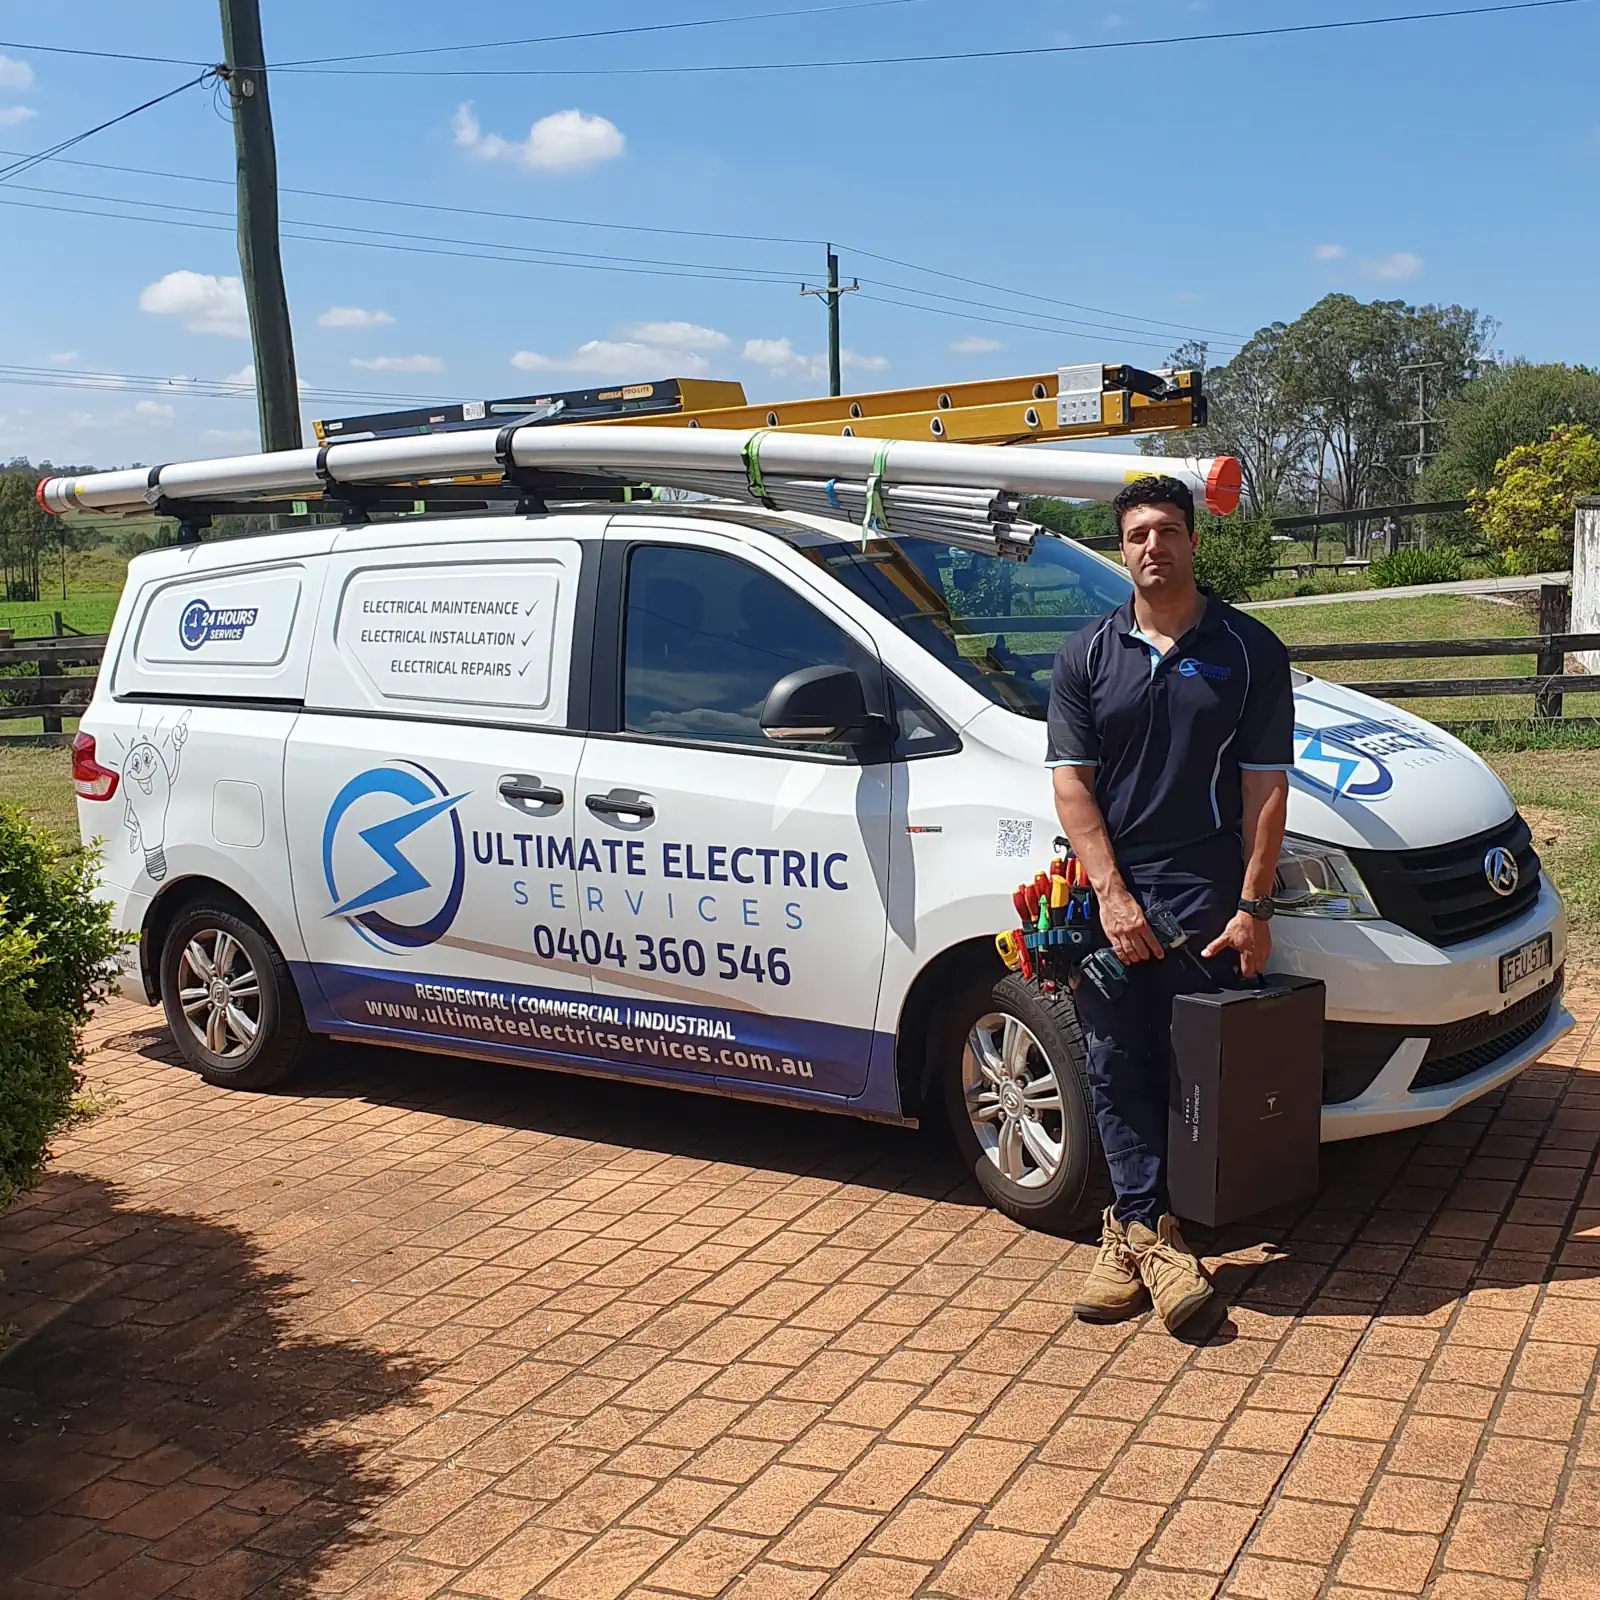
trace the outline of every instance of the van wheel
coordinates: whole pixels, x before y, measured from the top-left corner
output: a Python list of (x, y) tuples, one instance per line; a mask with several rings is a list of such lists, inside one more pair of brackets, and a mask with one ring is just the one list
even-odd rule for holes
[(181, 911), (167, 933), (161, 959), (161, 995), (167, 1022), (184, 1056), (207, 1081), (223, 1087), (263, 1089), (285, 1080), (302, 1059), (310, 1038), (294, 985), (280, 952), (263, 931), (232, 909), (202, 900)]
[(1095, 1229), (1111, 1196), (1110, 1180), (1095, 1124), (1084, 1067), (1086, 1047), (1070, 996), (1045, 997), (1031, 984), (1012, 974), (994, 985), (984, 978), (966, 987), (946, 1013), (940, 1060), (947, 1112), (957, 1146), (983, 1192), (996, 1209), (1028, 1227), (1059, 1234)]

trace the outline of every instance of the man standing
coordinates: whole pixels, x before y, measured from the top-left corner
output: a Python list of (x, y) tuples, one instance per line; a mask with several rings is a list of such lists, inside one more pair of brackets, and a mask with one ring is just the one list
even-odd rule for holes
[(1212, 1290), (1168, 1211), (1165, 1175), (1173, 997), (1207, 987), (1195, 961), (1165, 952), (1146, 921), (1145, 907), (1157, 899), (1172, 911), (1218, 981), (1261, 973), (1270, 953), (1271, 896), (1284, 829), (1293, 729), (1292, 685), (1286, 648), (1266, 627), (1196, 586), (1194, 501), (1186, 485), (1166, 476), (1132, 481), (1114, 501), (1123, 558), (1135, 587), (1130, 601), (1068, 639), (1055, 660), (1048, 720), (1048, 757), (1061, 826), (1088, 873), (1111, 948), (1128, 970), (1126, 995), (1112, 1003), (1085, 982), (1074, 995), (1087, 1042), (1089, 1085), (1116, 1199), (1104, 1216), (1101, 1250), (1074, 1310), (1085, 1321), (1116, 1321), (1140, 1310), (1147, 1290), (1168, 1329), (1174, 1329), (1205, 1302)]

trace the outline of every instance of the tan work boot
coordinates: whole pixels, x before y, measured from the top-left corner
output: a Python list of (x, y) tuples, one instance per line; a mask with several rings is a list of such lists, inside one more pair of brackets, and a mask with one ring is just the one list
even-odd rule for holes
[(1155, 1231), (1136, 1221), (1129, 1226), (1126, 1237), (1140, 1277), (1169, 1333), (1175, 1331), (1211, 1297), (1212, 1290), (1196, 1258), (1188, 1249), (1179, 1232), (1176, 1219), (1171, 1214), (1160, 1216)]
[(1107, 1323), (1125, 1319), (1142, 1309), (1146, 1292), (1125, 1232), (1108, 1207), (1104, 1213), (1101, 1245), (1097, 1260), (1087, 1277), (1074, 1307), (1074, 1313), (1081, 1320), (1094, 1323)]

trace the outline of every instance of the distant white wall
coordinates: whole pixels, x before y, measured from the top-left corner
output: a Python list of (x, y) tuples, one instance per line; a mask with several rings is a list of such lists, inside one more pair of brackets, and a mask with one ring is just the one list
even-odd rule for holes
[[(1571, 631), (1575, 633), (1600, 633), (1600, 497), (1585, 497), (1578, 501), (1576, 513), (1572, 587)], [(1576, 653), (1576, 658), (1588, 672), (1600, 674), (1600, 649)]]

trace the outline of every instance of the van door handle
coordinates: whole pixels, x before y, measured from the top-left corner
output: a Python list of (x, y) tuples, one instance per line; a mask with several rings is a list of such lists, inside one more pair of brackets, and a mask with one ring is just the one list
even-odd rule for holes
[(596, 815), (642, 824), (653, 822), (656, 812), (652, 802), (636, 792), (623, 790), (615, 790), (605, 795), (593, 794), (586, 796), (585, 803), (588, 809)]
[(559, 806), (564, 802), (564, 794), (561, 789), (543, 784), (536, 776), (513, 775), (502, 778), (498, 786), (498, 791), (503, 798), (514, 805)]

